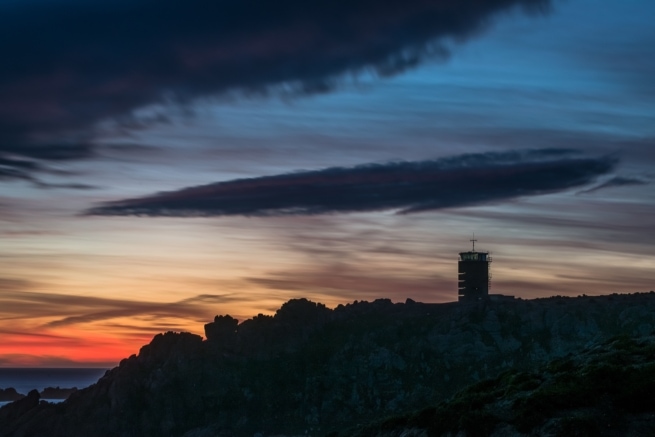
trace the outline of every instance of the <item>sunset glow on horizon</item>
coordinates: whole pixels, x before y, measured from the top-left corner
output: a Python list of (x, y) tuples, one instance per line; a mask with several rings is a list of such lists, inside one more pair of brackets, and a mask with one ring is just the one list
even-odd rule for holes
[[(199, 14), (195, 0), (151, 18), (148, 0), (136, 0), (129, 14), (143, 14), (143, 24), (124, 19), (120, 33), (103, 20), (126, 15), (124, 1), (81, 5), (61, 1), (61, 14), (38, 2), (0, 5), (0, 26), (13, 38), (0, 42), (15, 62), (0, 67), (0, 151), (0, 367), (113, 367), (163, 331), (185, 331), (204, 336), (203, 326), (217, 315), (229, 314), (241, 321), (259, 314), (272, 315), (288, 299), (306, 298), (332, 308), (358, 300), (449, 302), (457, 301), (457, 254), (468, 249), (474, 232), (477, 248), (492, 252), (492, 292), (524, 298), (646, 292), (655, 289), (655, 189), (655, 64), (653, 60), (655, 3), (644, 0), (526, 0), (452, 3), (448, 0), (407, 3), (400, 14), (394, 1), (381, 2), (374, 14), (356, 1), (341, 15), (332, 3), (319, 2), (325, 10), (295, 7), (293, 16), (252, 16), (234, 6), (234, 23), (222, 20), (222, 2)], [(53, 37), (51, 46), (31, 33), (40, 22)], [(342, 33), (330, 16), (353, 27)], [(191, 20), (175, 27), (177, 13)]]

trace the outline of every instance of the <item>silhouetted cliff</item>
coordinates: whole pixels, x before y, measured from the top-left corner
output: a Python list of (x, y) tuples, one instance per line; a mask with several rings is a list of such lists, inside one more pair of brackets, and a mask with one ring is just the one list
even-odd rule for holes
[(655, 335), (636, 340), (626, 337), (618, 337), (584, 350), (580, 354), (554, 360), (531, 371), (508, 370), (497, 377), (477, 383), (458, 393), (450, 400), (414, 413), (391, 418), (369, 425), (335, 433), (330, 437), (437, 436), (457, 435), (502, 437), (513, 436), (600, 437), (626, 436), (637, 437), (651, 437), (655, 435)]
[(395, 305), (388, 300), (357, 302), (331, 310), (303, 299), (286, 302), (274, 316), (258, 316), (239, 324), (230, 316), (219, 316), (205, 327), (207, 340), (187, 333), (158, 334), (138, 355), (126, 359), (92, 386), (72, 394), (68, 400), (60, 404), (33, 404), (9, 405), (0, 409), (0, 436), (46, 435), (51, 436), (252, 436), (256, 434), (319, 435), (442, 402), (467, 385), (512, 370), (529, 371), (551, 359), (566, 356), (618, 335), (634, 338), (647, 336), (655, 332), (655, 292), (645, 294), (487, 302), (468, 305), (408, 303)]

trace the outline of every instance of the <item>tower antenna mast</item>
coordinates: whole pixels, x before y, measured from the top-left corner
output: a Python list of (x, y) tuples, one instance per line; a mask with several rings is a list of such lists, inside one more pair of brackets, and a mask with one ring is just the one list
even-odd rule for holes
[(475, 243), (477, 240), (475, 239), (475, 235), (473, 232), (473, 237), (470, 241), (472, 242), (472, 250), (474, 253), (475, 249)]

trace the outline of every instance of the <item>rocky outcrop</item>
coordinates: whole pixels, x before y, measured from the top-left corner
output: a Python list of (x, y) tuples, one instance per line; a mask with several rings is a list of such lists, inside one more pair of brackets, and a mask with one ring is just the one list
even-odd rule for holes
[(26, 396), (25, 395), (17, 392), (15, 388), (11, 387), (10, 388), (4, 389), (0, 388), (0, 402), (9, 402), (21, 399)]
[(655, 336), (650, 336), (636, 341), (628, 337), (619, 337), (586, 349), (575, 355), (557, 359), (530, 371), (508, 370), (497, 377), (478, 383), (459, 392), (450, 400), (415, 413), (393, 417), (364, 427), (355, 428), (339, 433), (333, 433), (331, 437), (450, 436), (469, 436), (514, 437), (529, 436), (578, 437), (655, 436), (655, 399), (652, 395), (655, 390)]
[(554, 358), (564, 357), (619, 335), (637, 339), (655, 331), (655, 293), (644, 294), (490, 302), (470, 304), (422, 304), (411, 301), (397, 305), (388, 300), (357, 302), (332, 309), (303, 299), (288, 301), (272, 316), (259, 315), (238, 325), (230, 316), (219, 316), (205, 327), (207, 339), (187, 333), (159, 334), (136, 355), (124, 360), (91, 387), (78, 391), (60, 405), (37, 404), (0, 426), (0, 436), (40, 435), (59, 436), (243, 436), (284, 434), (291, 435), (322, 435), (381, 417), (414, 410), (443, 401), (467, 385), (510, 371), (528, 371)]
[[(39, 393), (41, 399), (47, 399), (58, 400), (67, 399), (70, 395), (78, 390), (76, 387), (70, 388), (51, 387), (47, 387)], [(15, 388), (0, 389), (0, 402), (10, 402), (22, 399), (25, 395), (17, 392)]]
[(78, 390), (76, 387), (70, 388), (62, 388), (58, 387), (48, 387), (40, 392), (40, 397), (43, 399), (47, 399), (58, 400), (67, 399), (70, 395)]
[[(24, 397), (0, 408), (0, 435), (12, 435), (17, 430), (23, 427), (22, 424), (30, 422), (39, 406), (40, 395), (37, 390), (32, 390)], [(17, 435), (21, 435), (20, 431)]]

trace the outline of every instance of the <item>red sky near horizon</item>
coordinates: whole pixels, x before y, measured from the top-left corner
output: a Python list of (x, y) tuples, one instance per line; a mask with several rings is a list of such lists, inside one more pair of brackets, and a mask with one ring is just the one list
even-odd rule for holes
[[(654, 231), (655, 103), (652, 18), (655, 3), (647, 1), (578, 0), (554, 3), (546, 14), (524, 14), (521, 9), (464, 14), (462, 28), (423, 29), (414, 27), (411, 14), (444, 2), (418, 2), (402, 16), (388, 15), (391, 5), (371, 17), (349, 3), (350, 32), (334, 33), (334, 22), (316, 22), (316, 13), (251, 22), (252, 28), (224, 23), (225, 35), (215, 35), (215, 26), (200, 13), (193, 25), (163, 26), (144, 20), (142, 28), (127, 20), (120, 32), (96, 17), (119, 16), (122, 2), (98, 2), (84, 6), (61, 1), (62, 14), (37, 2), (0, 4), (0, 27), (16, 37), (0, 42), (15, 62), (0, 65), (0, 191), (0, 367), (111, 367), (137, 351), (158, 333), (173, 330), (203, 334), (203, 325), (222, 313), (242, 320), (260, 314), (273, 314), (286, 300), (303, 297), (334, 307), (358, 300), (448, 302), (457, 300), (457, 254), (469, 249), (472, 232), (478, 240), (475, 249), (492, 251), (492, 292), (526, 298), (643, 292), (655, 289)], [(400, 185), (418, 184), (414, 178), (368, 177), (365, 168), (404, 162), (449, 162), (462, 196), (477, 202), (405, 214), (397, 210), (446, 200), (448, 188), (433, 200), (428, 193), (402, 207), (356, 212), (336, 196), (313, 199), (323, 180), (315, 173), (327, 169), (373, 205)], [(504, 159), (511, 170), (524, 169), (532, 153), (553, 164), (597, 163), (594, 169), (553, 167), (549, 189), (489, 183), (473, 192), (462, 189), (464, 171)], [(195, 189), (193, 200), (184, 189), (228, 181), (303, 173), (309, 191), (287, 178), (281, 185), (293, 199), (287, 210), (274, 210), (253, 191), (233, 189), (219, 199), (212, 188)], [(144, 198), (151, 202), (140, 216), (87, 215), (91, 208)], [(29, 30), (40, 22), (62, 41), (48, 45)], [(218, 201), (230, 203), (231, 215), (217, 216), (211, 206)], [(308, 39), (288, 46), (280, 35), (302, 35)], [(356, 20), (365, 15), (370, 21), (357, 32)], [(313, 215), (284, 215), (295, 208)], [(533, 0), (514, 0), (517, 6), (535, 4)], [(70, 19), (97, 25), (75, 27)], [(418, 30), (434, 36), (426, 43)], [(174, 199), (177, 216), (168, 216)], [(328, 213), (335, 204), (345, 213)], [(375, 58), (388, 48), (390, 58)], [(203, 54), (188, 64), (189, 54)], [(259, 48), (239, 53), (240, 46)], [(285, 33), (278, 27), (297, 26)]]

